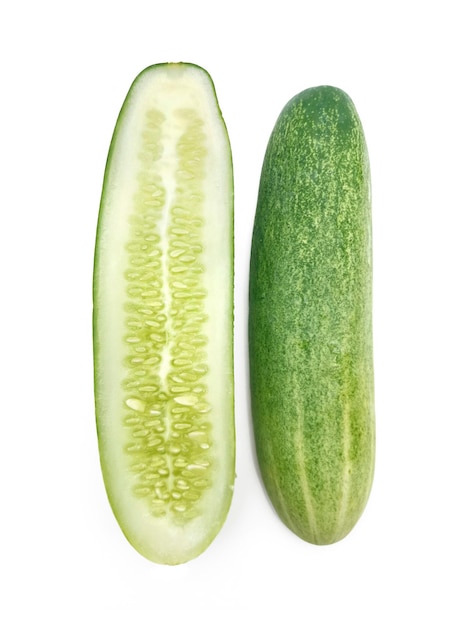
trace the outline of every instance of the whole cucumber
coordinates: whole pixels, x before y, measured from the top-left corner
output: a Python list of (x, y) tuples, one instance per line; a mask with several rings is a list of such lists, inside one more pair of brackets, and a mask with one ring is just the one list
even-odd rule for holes
[(252, 243), (249, 294), (249, 351), (253, 425), (259, 465), (267, 492), (280, 517), (291, 530), (309, 543), (328, 544), (341, 540), (354, 527), (367, 502), (373, 478), (375, 450), (375, 430), (372, 331), (372, 257), (370, 179), (368, 154), (362, 126), (352, 100), (342, 91), (329, 85), (305, 90), (290, 100), (279, 116), (268, 145), (262, 170)]

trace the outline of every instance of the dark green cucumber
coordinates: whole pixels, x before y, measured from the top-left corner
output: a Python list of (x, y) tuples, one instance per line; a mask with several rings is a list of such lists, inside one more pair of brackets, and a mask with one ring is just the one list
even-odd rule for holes
[(94, 276), (94, 338), (96, 414), (101, 464), (108, 497), (117, 520), (130, 543), (147, 558), (160, 563), (177, 564), (196, 557), (211, 543), (223, 524), (231, 502), (234, 480), (233, 307), (233, 175), (229, 142), (210, 76), (201, 68), (188, 64), (162, 64), (147, 68), (135, 79), (119, 115), (107, 162), (98, 223)]
[(340, 540), (354, 527), (367, 502), (373, 478), (375, 450), (375, 432), (372, 333), (372, 280), (370, 180), (368, 155), (361, 122), (350, 98), (338, 88), (324, 86), (306, 90), (293, 98), (281, 112), (269, 141), (262, 170), (252, 243), (249, 295), (249, 348), (253, 425), (259, 465), (267, 492), (280, 517), (290, 529), (308, 542), (325, 545)]

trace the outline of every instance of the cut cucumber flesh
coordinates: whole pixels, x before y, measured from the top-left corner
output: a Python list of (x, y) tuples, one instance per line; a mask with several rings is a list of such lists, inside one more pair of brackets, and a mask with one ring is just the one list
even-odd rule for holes
[(108, 497), (117, 520), (130, 543), (144, 556), (159, 563), (178, 564), (198, 556), (214, 539), (226, 518), (233, 492), (235, 454), (233, 372), (233, 179), (230, 145), (210, 76), (201, 68), (188, 64), (161, 64), (146, 69), (134, 81), (119, 116), (107, 161), (98, 225), (94, 277), (94, 334), (96, 415), (101, 464)]

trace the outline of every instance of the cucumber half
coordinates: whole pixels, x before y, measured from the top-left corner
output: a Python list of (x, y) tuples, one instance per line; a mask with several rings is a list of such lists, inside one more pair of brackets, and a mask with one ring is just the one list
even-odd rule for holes
[(211, 79), (203, 69), (188, 63), (152, 65), (138, 76), (131, 87), (118, 118), (107, 161), (97, 230), (93, 292), (93, 324), (96, 416), (101, 467), (110, 504), (123, 533), (138, 552), (156, 563), (179, 564), (198, 556), (215, 538), (226, 518), (232, 498), (235, 460), (233, 361), (233, 177), (230, 145)]

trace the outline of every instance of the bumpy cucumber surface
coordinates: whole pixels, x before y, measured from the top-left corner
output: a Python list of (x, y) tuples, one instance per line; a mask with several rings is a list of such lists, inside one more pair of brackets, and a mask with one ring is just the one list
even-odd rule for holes
[(370, 491), (374, 469), (375, 439), (372, 338), (372, 304), (371, 216), (369, 162), (362, 126), (352, 101), (339, 89), (326, 86), (306, 90), (294, 97), (281, 112), (268, 144), (262, 171), (252, 244), (249, 297), (249, 341), (253, 423), (259, 465), (267, 491), (281, 519), (299, 536), (312, 543), (327, 544), (340, 540), (352, 529), (365, 507)]
[(115, 128), (106, 167), (97, 232), (94, 275), (94, 315), (95, 403), (101, 466), (108, 497), (117, 520), (130, 543), (144, 556), (159, 563), (178, 564), (196, 557), (213, 541), (225, 519), (232, 499), (235, 451), (233, 373), (233, 176), (229, 141), (210, 76), (202, 69), (190, 64), (164, 64), (149, 67), (136, 78), (125, 100)]

